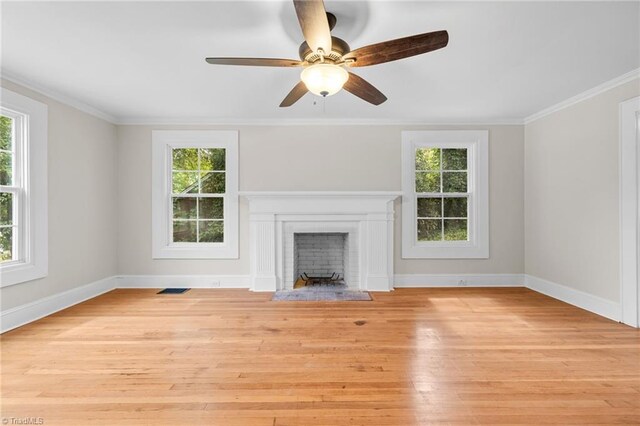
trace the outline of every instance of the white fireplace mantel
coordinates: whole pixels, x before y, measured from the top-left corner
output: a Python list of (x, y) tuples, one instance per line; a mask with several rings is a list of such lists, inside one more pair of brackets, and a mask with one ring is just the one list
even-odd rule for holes
[(358, 245), (358, 266), (359, 276), (357, 280), (360, 289), (374, 291), (389, 291), (393, 289), (393, 233), (394, 211), (393, 202), (401, 193), (395, 192), (361, 191), (329, 192), (265, 192), (240, 192), (249, 201), (250, 227), (251, 286), (253, 291), (275, 291), (285, 287), (285, 282), (293, 278), (285, 275), (290, 273), (287, 263), (285, 248), (285, 241), (295, 232), (342, 232), (351, 233)]

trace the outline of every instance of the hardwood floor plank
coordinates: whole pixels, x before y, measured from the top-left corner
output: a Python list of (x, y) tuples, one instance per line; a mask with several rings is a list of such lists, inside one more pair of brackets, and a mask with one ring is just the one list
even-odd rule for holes
[(603, 318), (523, 288), (458, 288), (454, 289), (399, 289), (391, 293), (372, 293), (372, 302), (272, 302), (269, 294), (241, 290), (195, 289), (181, 295), (157, 295), (154, 289), (116, 290), (0, 336), (2, 417), (42, 417), (46, 425), (141, 425), (210, 424), (231, 425), (288, 425), (565, 424), (640, 424), (640, 331)]

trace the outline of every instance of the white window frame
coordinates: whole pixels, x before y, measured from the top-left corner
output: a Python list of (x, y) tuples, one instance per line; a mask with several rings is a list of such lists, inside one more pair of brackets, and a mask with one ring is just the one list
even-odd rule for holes
[[(420, 258), (456, 259), (463, 258), (489, 258), (489, 226), (488, 131), (462, 130), (449, 130), (447, 131), (402, 131), (402, 257), (407, 259)], [(415, 189), (415, 151), (421, 148), (467, 148), (468, 190), (468, 241), (417, 241), (417, 195)]]
[[(152, 132), (152, 255), (153, 259), (235, 259), (239, 258), (238, 241), (238, 131), (157, 130)], [(225, 168), (224, 221), (224, 243), (172, 243), (172, 148), (225, 148)]]
[(14, 185), (1, 187), (6, 191), (14, 193), (13, 219), (17, 226), (18, 231), (14, 236), (12, 244), (18, 259), (0, 263), (0, 287), (5, 287), (45, 277), (48, 273), (47, 169), (48, 110), (46, 105), (2, 87), (0, 99), (0, 110), (2, 114), (14, 119)]

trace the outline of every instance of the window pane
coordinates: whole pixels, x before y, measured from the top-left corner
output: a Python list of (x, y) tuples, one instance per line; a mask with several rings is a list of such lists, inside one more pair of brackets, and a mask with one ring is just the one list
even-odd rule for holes
[(0, 193), (0, 225), (12, 225), (13, 203), (13, 194), (9, 193)]
[(418, 241), (440, 241), (442, 238), (442, 220), (438, 219), (418, 219)]
[(415, 170), (440, 170), (440, 157), (441, 157), (439, 148), (425, 148), (421, 149), (416, 149)]
[(200, 170), (225, 170), (225, 149), (221, 148), (215, 149), (200, 149)]
[(460, 192), (462, 193), (467, 192), (467, 172), (443, 172), (443, 192)]
[(467, 149), (444, 149), (442, 157), (443, 157), (443, 170), (467, 170)]
[(10, 117), (0, 116), (0, 149), (5, 150), (12, 151), (13, 121)]
[(199, 198), (199, 219), (223, 219), (223, 198), (206, 198), (202, 197), (204, 198)]
[(196, 226), (197, 221), (173, 221), (173, 242), (196, 242), (197, 236)]
[(448, 241), (467, 241), (467, 220), (457, 220), (444, 219), (444, 239)]
[(13, 227), (7, 227), (5, 228), (0, 228), (0, 262), (14, 259), (13, 258), (12, 252), (13, 232)]
[(417, 203), (417, 213), (418, 217), (441, 217), (442, 209), (442, 198), (418, 198)]
[(416, 175), (416, 192), (440, 192), (440, 173), (438, 172), (435, 173), (431, 172), (417, 172)]
[(198, 172), (173, 172), (173, 180), (172, 185), (173, 189), (173, 193), (198, 193)]
[(12, 154), (4, 152), (0, 152), (0, 185), (12, 185), (13, 180), (12, 177)]
[(202, 188), (202, 193), (225, 193), (225, 173), (219, 172), (209, 172), (207, 173), (202, 173), (202, 180), (201, 184)]
[(450, 217), (467, 218), (467, 198), (444, 198), (444, 217)]
[(197, 198), (175, 197), (173, 199), (173, 219), (196, 219)]
[(191, 170), (198, 171), (198, 150), (195, 148), (188, 148), (184, 149), (173, 149), (173, 170)]
[(199, 221), (200, 230), (199, 231), (199, 235), (200, 237), (199, 242), (223, 242), (224, 238), (224, 228), (223, 221)]

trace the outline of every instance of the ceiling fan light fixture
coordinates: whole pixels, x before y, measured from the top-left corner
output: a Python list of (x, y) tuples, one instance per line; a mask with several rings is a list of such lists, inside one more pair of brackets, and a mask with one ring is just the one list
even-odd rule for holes
[(325, 97), (330, 96), (340, 91), (349, 78), (349, 73), (343, 68), (334, 64), (321, 63), (309, 66), (302, 71), (301, 75), (301, 79), (304, 83), (309, 91), (319, 96)]

